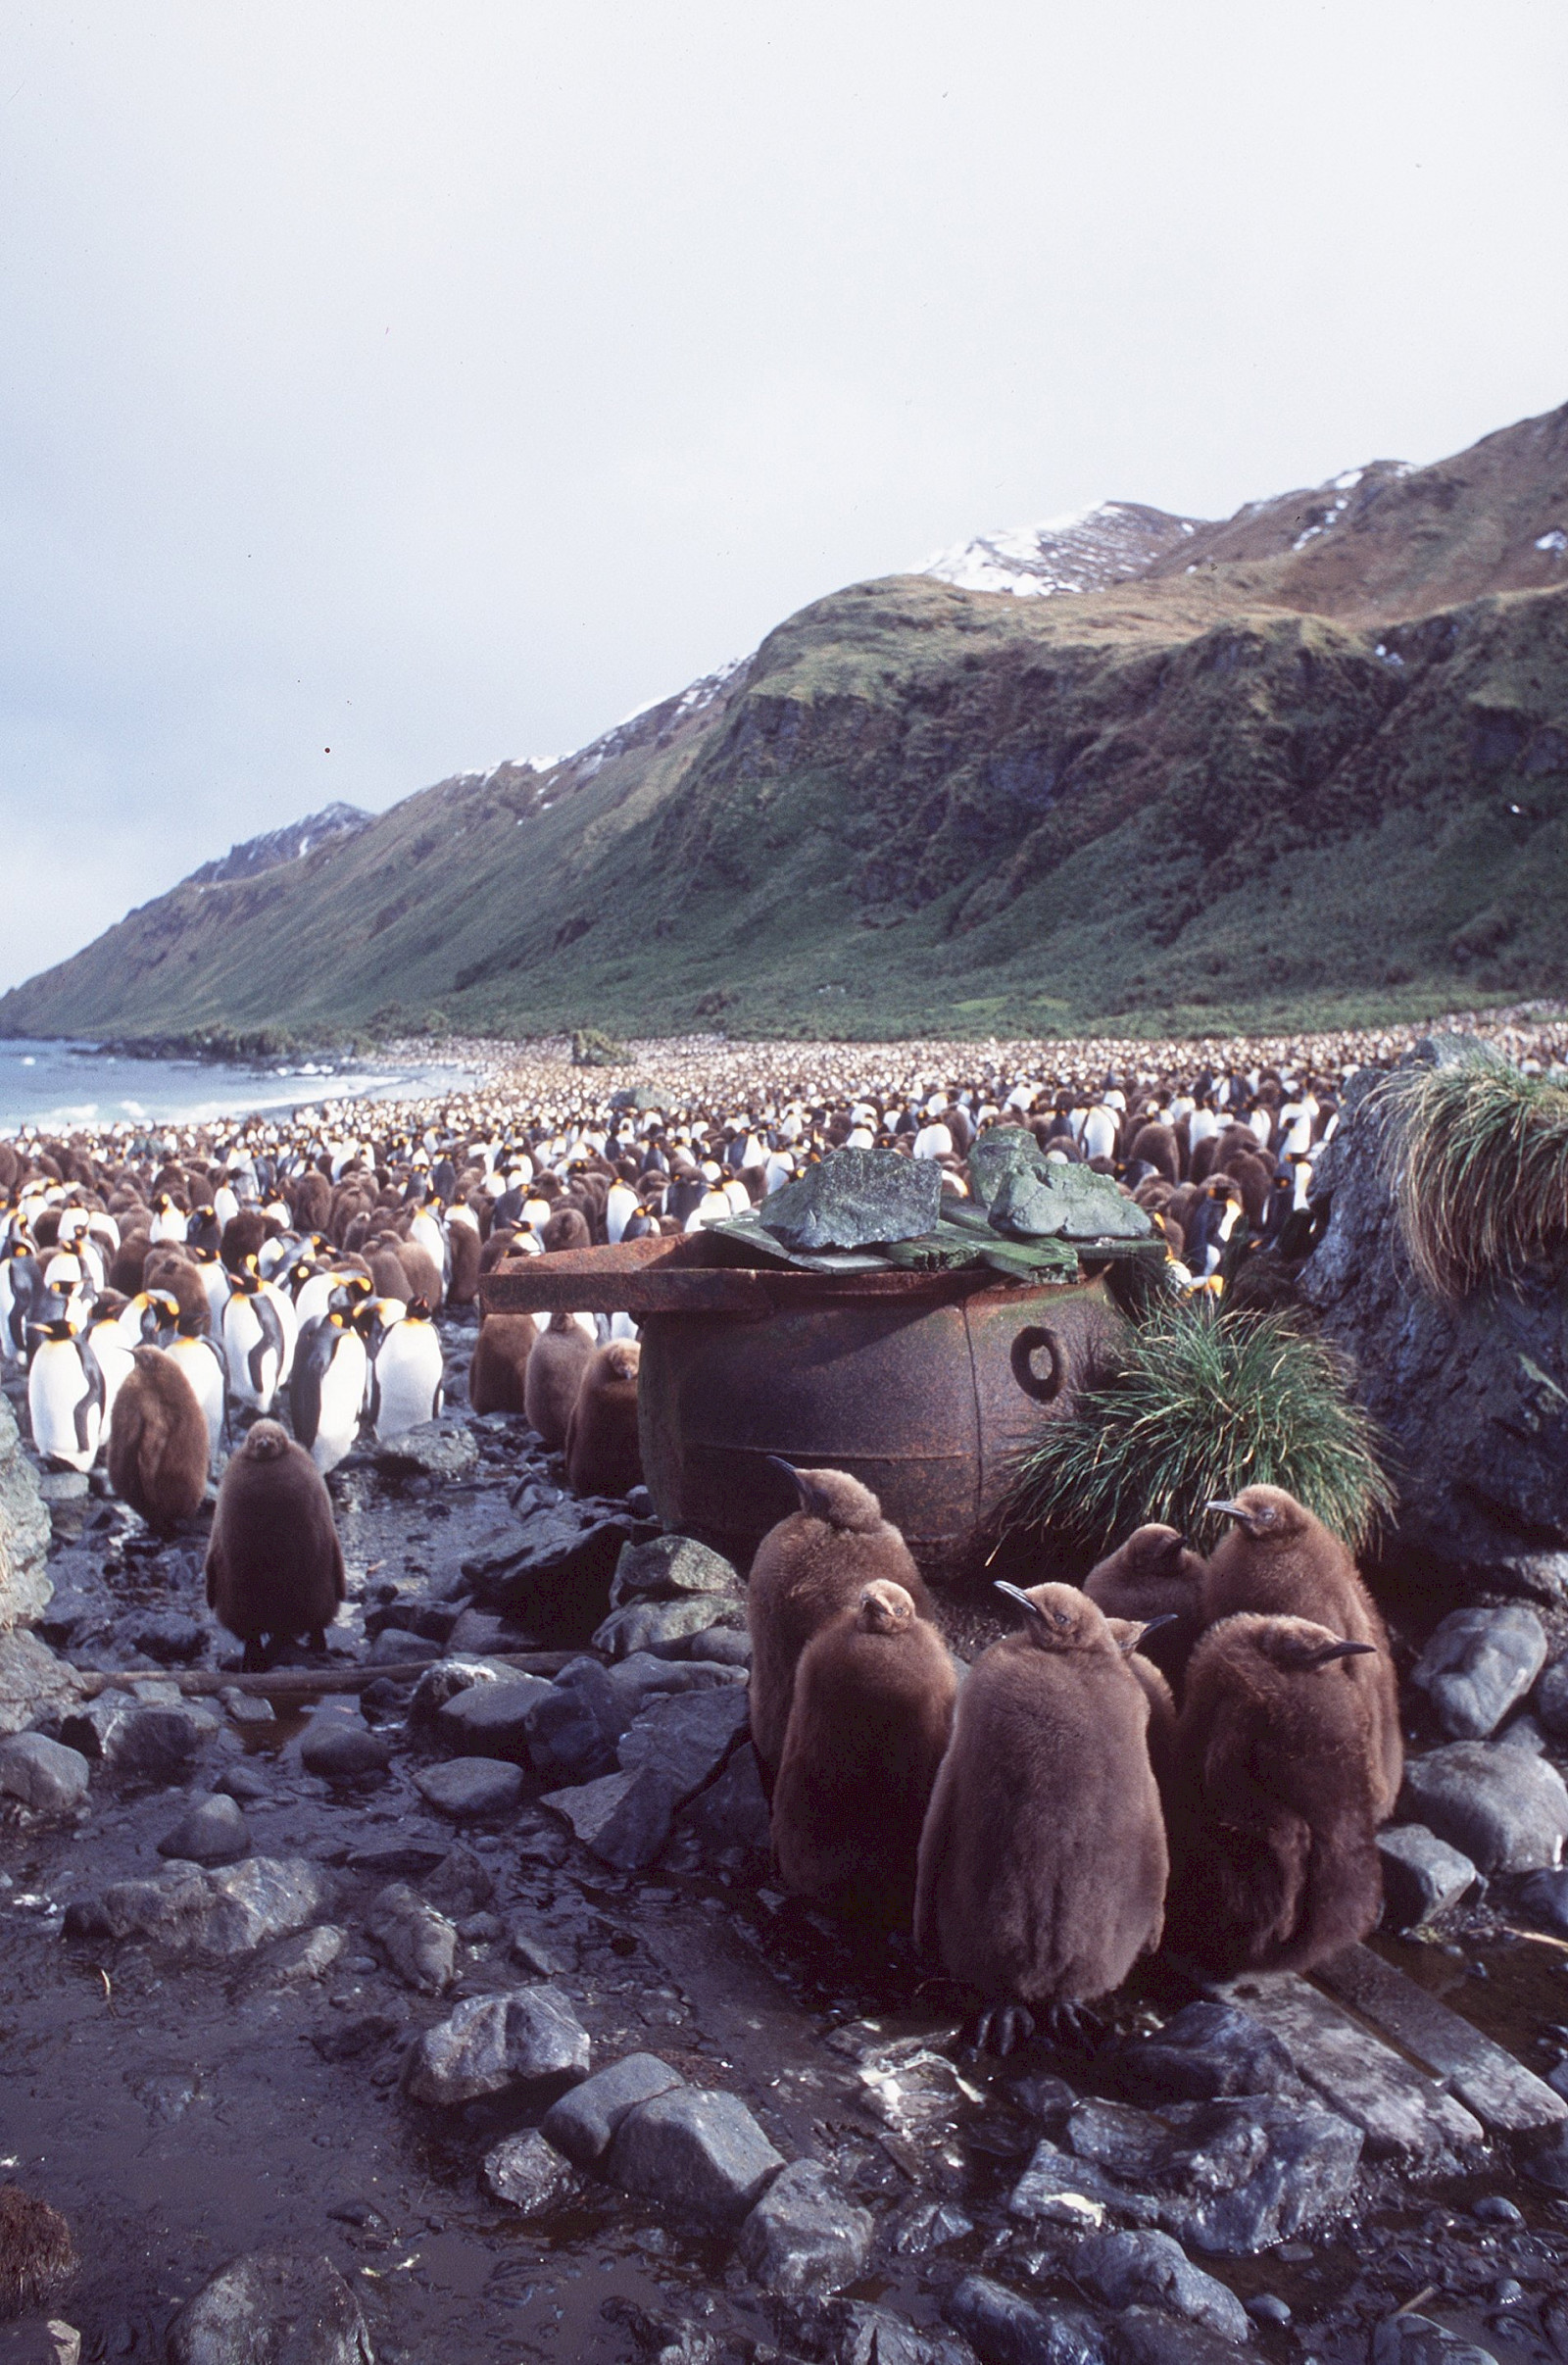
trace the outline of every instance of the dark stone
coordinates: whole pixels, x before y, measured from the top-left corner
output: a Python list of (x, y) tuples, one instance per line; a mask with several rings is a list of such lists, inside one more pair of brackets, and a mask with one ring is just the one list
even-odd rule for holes
[(78, 1750), (34, 1732), (22, 1732), (0, 1740), (0, 1793), (17, 1799), (34, 1812), (59, 1815), (71, 1812), (86, 1800), (90, 1778), (89, 1760)]
[[(122, 1939), (134, 1936), (148, 1939), (178, 1954), (234, 1957), (306, 1927), (330, 1908), (334, 1892), (327, 1872), (302, 1857), (274, 1858), (254, 1855), (220, 1870), (172, 1864), (157, 1878), (113, 1884), (92, 1906), (90, 1934)], [(68, 1914), (66, 1937), (77, 1935)]]
[(1568, 1834), (1568, 1790), (1554, 1767), (1527, 1752), (1482, 1742), (1454, 1743), (1408, 1760), (1398, 1809), (1401, 1816), (1424, 1824), (1489, 1874), (1547, 1869), (1559, 1863)]
[(318, 1710), (312, 1718), (300, 1740), (300, 1759), (305, 1771), (333, 1783), (361, 1780), (383, 1775), (392, 1760), (392, 1747), (386, 1739), (370, 1731), (360, 1718), (332, 1710)]
[(778, 2174), (742, 2224), (737, 2253), (741, 2266), (751, 2279), (789, 2301), (841, 2289), (863, 2272), (874, 2229), (870, 2212), (852, 2203), (822, 2166), (805, 2159), (787, 2166)]
[(171, 2365), (373, 2365), (368, 2332), (354, 2293), (327, 2257), (304, 2253), (257, 2252), (231, 2262), (175, 2314), (167, 2339)]
[(745, 1624), (745, 1602), (720, 1596), (685, 1595), (670, 1599), (635, 1599), (610, 1614), (592, 1636), (594, 1647), (615, 1659), (645, 1651), (652, 1651), (726, 1623), (739, 1631)]
[(578, 1840), (605, 1862), (622, 1870), (634, 1870), (654, 1862), (668, 1841), (679, 1794), (674, 1784), (660, 1770), (650, 1767), (634, 1772), (618, 1772), (573, 1788), (545, 1795), (542, 1803), (565, 1819)]
[(439, 1863), (424, 1876), (421, 1884), (427, 1900), (456, 1922), (488, 1905), (494, 1895), (494, 1879), (474, 1849), (460, 1842), (447, 1848)]
[(966, 2340), (936, 2328), (917, 2328), (885, 2308), (860, 2301), (830, 2301), (818, 2313), (836, 2341), (832, 2351), (834, 2365), (975, 2365), (975, 2351)]
[(437, 1994), (450, 1985), (456, 1970), (457, 1933), (452, 1923), (403, 1883), (392, 1883), (376, 1896), (364, 1918), (367, 1933), (404, 1983), (421, 1994)]
[(1086, 2310), (1056, 2302), (1038, 2307), (986, 2276), (968, 2275), (950, 2293), (943, 2309), (948, 2321), (968, 2340), (986, 2365), (1105, 2365), (1106, 2344), (1098, 2323)]
[(1050, 1163), (1039, 1176), (1014, 1175), (1004, 1181), (989, 1210), (993, 1226), (1001, 1233), (1024, 1239), (1059, 1238), (1070, 1241), (1142, 1239), (1153, 1235), (1152, 1218), (1109, 1177), (1077, 1163)]
[(1519, 1896), (1522, 1906), (1539, 1924), (1562, 1936), (1568, 1936), (1568, 1868), (1534, 1873), (1521, 1886)]
[(716, 1780), (686, 1803), (677, 1815), (670, 1845), (670, 1862), (681, 1868), (700, 1868), (746, 1878), (766, 1868), (770, 1850), (770, 1821), (754, 1748), (748, 1741), (730, 1756)]
[(1198, 2001), (1184, 2007), (1154, 2035), (1133, 2039), (1107, 2057), (1104, 2066), (1115, 2092), (1132, 2102), (1147, 2103), (1207, 2099), (1227, 2095), (1275, 2093), (1292, 2081), (1292, 2061), (1280, 2040), (1250, 2015), (1227, 2003)]
[(182, 1859), (206, 1866), (232, 1862), (251, 1852), (251, 1835), (239, 1806), (230, 1795), (217, 1791), (192, 1804), (158, 1844), (158, 1853), (167, 1857)]
[(526, 2219), (541, 2216), (560, 2203), (574, 2188), (576, 2181), (569, 2164), (538, 2131), (510, 2136), (485, 2156), (482, 2169), (483, 2181), (490, 2193)]
[(933, 1159), (917, 1161), (893, 1151), (839, 1149), (765, 1198), (759, 1218), (764, 1229), (789, 1249), (811, 1253), (834, 1249), (845, 1250), (922, 1237), (936, 1229), (941, 1210), (942, 1171)]
[(573, 1660), (529, 1709), (526, 1724), (527, 1749), (540, 1781), (556, 1787), (587, 1782), (617, 1770), (616, 1744), (632, 1713), (620, 1698), (604, 1668), (594, 1659)]
[(660, 2094), (679, 2089), (685, 2083), (680, 2074), (653, 2053), (632, 2053), (593, 2074), (555, 2103), (543, 2122), (543, 2131), (558, 2150), (581, 2167), (593, 2167), (607, 2150), (619, 2124), (631, 2108)]
[[(1232, 2365), (1248, 2351), (1202, 2323), (1187, 2321), (1156, 2306), (1132, 2305), (1121, 2311), (1108, 2326), (1110, 2349), (1116, 2365)], [(1237, 2310), (1242, 2326), (1242, 2340), (1250, 2333), (1249, 2321), (1238, 2301)]]
[(1568, 2122), (1558, 2128), (1547, 2142), (1525, 2158), (1524, 2171), (1529, 2180), (1542, 2189), (1568, 2197)]
[(99, 1761), (110, 1778), (165, 1785), (184, 1779), (202, 1747), (220, 1730), (220, 1718), (185, 1701), (141, 1703), (124, 1692), (106, 1693), (62, 1717), (60, 1741), (91, 1760)]
[(1229, 2342), (1246, 2341), (1250, 2325), (1244, 2304), (1224, 2284), (1192, 2263), (1176, 2240), (1156, 2230), (1141, 2230), (1096, 2236), (1080, 2244), (1070, 2260), (1074, 2278), (1088, 2293), (1117, 2308), (1149, 2304), (1199, 2325)]
[[(1515, 1284), (1447, 1304), (1432, 1299), (1415, 1283), (1399, 1232), (1389, 1174), (1390, 1120), (1374, 1095), (1376, 1071), (1367, 1069), (1348, 1080), (1336, 1136), (1314, 1163), (1313, 1194), (1331, 1193), (1331, 1216), (1324, 1236), (1296, 1284), (1329, 1340), (1349, 1355), (1360, 1401), (1390, 1434), (1401, 1482), (1396, 1552), (1430, 1584), (1434, 1560), (1458, 1594), (1486, 1587), (1568, 1599), (1568, 1394), (1552, 1376), (1568, 1368), (1568, 1300), (1553, 1274), (1524, 1274)], [(1435, 1045), (1409, 1057), (1431, 1063), (1449, 1052)]]
[(377, 1442), (371, 1450), (376, 1466), (391, 1476), (422, 1475), (446, 1482), (469, 1476), (478, 1465), (478, 1447), (469, 1427), (451, 1422), (436, 1420), (419, 1423), (395, 1437)]
[(1389, 1826), (1378, 1834), (1377, 1845), (1383, 1868), (1385, 1925), (1398, 1932), (1424, 1926), (1458, 1904), (1475, 1887), (1478, 1876), (1475, 1864), (1421, 1824)]
[(613, 1609), (641, 1597), (667, 1599), (682, 1595), (729, 1597), (744, 1601), (744, 1591), (734, 1566), (719, 1553), (688, 1537), (672, 1533), (622, 1548), (612, 1584), (611, 1604)]
[(745, 2104), (731, 2094), (682, 2088), (634, 2106), (620, 2122), (606, 2157), (605, 2170), (611, 2181), (640, 2199), (659, 2201), (708, 2224), (725, 2228), (737, 2226), (785, 2163)]
[(1568, 1655), (1557, 1659), (1544, 1670), (1537, 1686), (1534, 1702), (1536, 1714), (1545, 1733), (1558, 1743), (1568, 1742)]
[(586, 1644), (609, 1611), (611, 1583), (623, 1545), (646, 1539), (649, 1523), (600, 1513), (565, 1502), (535, 1513), (523, 1525), (520, 1544), (502, 1553), (465, 1561), (462, 1571), (473, 1584), (476, 1603), (521, 1625), (552, 1648)]
[(749, 1704), (744, 1685), (666, 1696), (651, 1702), (622, 1734), (617, 1747), (618, 1765), (625, 1771), (652, 1769), (667, 1779), (682, 1801), (711, 1779), (748, 1730)]
[(436, 1713), (435, 1728), (440, 1742), (464, 1755), (495, 1757), (525, 1765), (529, 1760), (528, 1715), (537, 1703), (555, 1688), (545, 1680), (518, 1673), (504, 1681), (474, 1684), (456, 1695)]
[(175, 1611), (145, 1612), (119, 1623), (116, 1636), (127, 1649), (136, 1651), (164, 1665), (188, 1664), (202, 1655), (212, 1630), (194, 1618)]
[(457, 1821), (476, 1820), (508, 1813), (519, 1803), (524, 1786), (521, 1768), (498, 1757), (460, 1757), (418, 1770), (415, 1777), (416, 1787), (427, 1801), (439, 1811)]
[(366, 1655), (367, 1663), (370, 1666), (408, 1668), (429, 1665), (443, 1657), (443, 1646), (437, 1641), (416, 1635), (402, 1628), (388, 1626), (371, 1642)]
[(1419, 2313), (1397, 2313), (1376, 2326), (1371, 2344), (1372, 2365), (1498, 2365), (1493, 2353)]
[(1490, 1739), (1510, 1709), (1529, 1692), (1545, 1662), (1548, 1643), (1537, 1612), (1519, 1602), (1499, 1607), (1462, 1608), (1442, 1619), (1407, 1680), (1426, 1700), (1439, 1730), (1450, 1741)]
[(252, 1760), (241, 1758), (224, 1769), (214, 1784), (215, 1792), (230, 1797), (242, 1806), (268, 1799), (271, 1795), (271, 1788), (266, 1776)]
[(442, 1707), (466, 1690), (479, 1684), (510, 1680), (514, 1671), (480, 1657), (452, 1653), (431, 1663), (418, 1675), (408, 1706), (411, 1723), (431, 1724)]
[(590, 2044), (565, 1995), (551, 1986), (539, 1986), (465, 1998), (445, 2021), (419, 2035), (409, 2055), (404, 2078), (405, 2089), (414, 2100), (447, 2108), (491, 2094), (515, 2092), (543, 2101), (588, 2074)]

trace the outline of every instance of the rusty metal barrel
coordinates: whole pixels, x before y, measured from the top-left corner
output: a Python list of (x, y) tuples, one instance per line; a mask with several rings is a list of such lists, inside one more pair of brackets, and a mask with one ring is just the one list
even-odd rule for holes
[(1065, 1286), (1012, 1285), (981, 1270), (839, 1274), (738, 1266), (703, 1234), (505, 1261), (479, 1285), (485, 1311), (628, 1311), (639, 1323), (643, 1349), (638, 1402), (644, 1473), (662, 1522), (718, 1548), (745, 1569), (761, 1535), (795, 1503), (766, 1457), (848, 1470), (873, 1489), (928, 1578), (951, 1585), (976, 1576), (991, 1546), (1013, 1456), (1044, 1421), (1067, 1413), (1120, 1319), (1100, 1276)]

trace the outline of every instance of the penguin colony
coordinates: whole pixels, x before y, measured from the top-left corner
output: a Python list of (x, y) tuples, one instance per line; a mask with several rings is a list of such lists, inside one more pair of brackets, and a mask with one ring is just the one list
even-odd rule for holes
[[(1215, 1293), (1305, 1256), (1320, 1222), (1310, 1169), (1339, 1120), (1335, 1072), (1237, 1066), (1173, 1075), (1069, 1074), (1058, 1086), (998, 1071), (850, 1090), (824, 1079), (728, 1108), (615, 1109), (585, 1086), (525, 1109), (497, 1092), (406, 1110), (348, 1106), (214, 1132), (0, 1139), (0, 1355), (25, 1365), (34, 1443), (52, 1462), (85, 1472), (107, 1454), (109, 1482), (155, 1526), (176, 1526), (221, 1473), (208, 1563), (209, 1602), (256, 1663), (291, 1636), (319, 1642), (342, 1598), (343, 1568), (323, 1479), (365, 1432), (383, 1440), (441, 1411), (440, 1306), (471, 1304), (481, 1275), (505, 1260), (690, 1230), (751, 1207), (831, 1149), (884, 1147), (936, 1163), (949, 1194), (967, 1195), (966, 1154), (988, 1126), (1026, 1126), (1050, 1158), (1093, 1163), (1155, 1215), (1180, 1288)], [(1399, 1742), (1386, 1637), (1345, 1550), (1287, 1497), (1252, 1488), (1222, 1507), (1232, 1530), (1207, 1563), (1169, 1530), (1141, 1529), (1078, 1590), (1047, 1582), (1015, 1596), (1016, 1626), (960, 1679), (906, 1544), (867, 1490), (844, 1473), (780, 1467), (767, 1477), (790, 1506), (760, 1546), (751, 1579), (753, 1727), (784, 1883), (802, 1897), (882, 1928), (911, 1926), (928, 1955), (978, 1998), (986, 2040), (1004, 2048), (1036, 2025), (1068, 2035), (1144, 1952), (1174, 1943), (1214, 1969), (1309, 1963), (1367, 1928), (1376, 1910), (1375, 1830), (1397, 1786)], [(468, 1372), (473, 1408), (523, 1413), (581, 1491), (624, 1495), (637, 1481), (637, 1341), (628, 1318), (558, 1313), (486, 1319)]]

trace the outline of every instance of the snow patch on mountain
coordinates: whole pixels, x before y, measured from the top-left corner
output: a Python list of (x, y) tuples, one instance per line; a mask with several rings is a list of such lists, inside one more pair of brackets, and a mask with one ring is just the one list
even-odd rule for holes
[(1028, 526), (996, 530), (937, 553), (909, 569), (966, 589), (1031, 597), (1073, 595), (1096, 591), (1140, 575), (1204, 523), (1139, 504), (1106, 502)]
[(369, 813), (341, 801), (335, 801), (318, 813), (292, 824), (232, 846), (226, 856), (208, 862), (190, 874), (190, 883), (205, 886), (242, 880), (302, 858), (325, 843), (356, 837), (373, 818)]

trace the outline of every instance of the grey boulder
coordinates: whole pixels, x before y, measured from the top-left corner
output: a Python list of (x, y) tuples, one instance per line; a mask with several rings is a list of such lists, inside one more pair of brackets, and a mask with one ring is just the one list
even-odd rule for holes
[(1473, 1861), (1420, 1823), (1387, 1827), (1377, 1835), (1377, 1846), (1383, 1868), (1384, 1921), (1392, 1930), (1402, 1931), (1425, 1926), (1459, 1903), (1474, 1888), (1479, 1874)]
[(376, 1444), (372, 1452), (376, 1466), (390, 1475), (417, 1474), (448, 1481), (466, 1477), (478, 1466), (478, 1446), (469, 1428), (435, 1419), (416, 1425)]
[(436, 1735), (444, 1745), (463, 1755), (498, 1758), (525, 1765), (529, 1761), (528, 1715), (539, 1700), (554, 1689), (550, 1682), (523, 1674), (513, 1674), (503, 1681), (475, 1683), (455, 1694), (435, 1714)]
[(1544, 1670), (1537, 1687), (1535, 1701), (1536, 1714), (1544, 1732), (1557, 1742), (1568, 1742), (1568, 1656), (1558, 1658)]
[(612, 1611), (594, 1633), (594, 1647), (615, 1660), (717, 1627), (742, 1627), (746, 1621), (744, 1603), (726, 1597), (686, 1595), (671, 1600), (638, 1599)]
[(0, 1396), (0, 1631), (28, 1626), (42, 1616), (55, 1590), (45, 1567), (52, 1533), (51, 1520), (34, 1469), (22, 1449), (18, 1425), (9, 1401)]
[(723, 2229), (738, 2226), (785, 2163), (743, 2101), (729, 2093), (682, 2088), (638, 2104), (621, 2120), (606, 2156), (605, 2171), (611, 2181), (640, 2199), (662, 2201), (680, 2213)]
[(1106, 2355), (1105, 2340), (1095, 2318), (1087, 2310), (1058, 2302), (1035, 2305), (988, 2277), (969, 2275), (961, 2279), (949, 2294), (943, 2310), (949, 2323), (965, 2338), (987, 2365), (1102, 2365)]
[(177, 1954), (225, 1958), (247, 1954), (268, 1942), (306, 1928), (331, 1907), (334, 1887), (323, 1867), (300, 1857), (276, 1858), (254, 1855), (229, 1866), (213, 1870), (190, 1864), (172, 1865), (158, 1878), (113, 1884), (97, 1900), (68, 1908), (65, 1937), (144, 1938)]
[(746, 1733), (750, 1704), (743, 1685), (668, 1695), (650, 1703), (621, 1736), (617, 1747), (618, 1766), (629, 1773), (650, 1769), (668, 1779), (681, 1801), (701, 1789), (718, 1770)]
[(508, 2137), (485, 2156), (482, 2167), (483, 2182), (491, 2194), (526, 2219), (544, 2215), (573, 2190), (576, 2180), (570, 2165), (537, 2130)]
[(976, 2350), (956, 2333), (929, 2327), (918, 2328), (886, 2308), (858, 2301), (829, 2301), (821, 2312), (838, 2334), (834, 2365), (976, 2365)]
[(366, 1916), (366, 1931), (397, 1975), (408, 1987), (424, 1994), (438, 1994), (450, 1985), (456, 1969), (457, 1931), (451, 1922), (404, 1883), (391, 1883), (376, 1896)]
[(651, 1864), (662, 1852), (669, 1838), (680, 1792), (663, 1774), (650, 1767), (634, 1772), (617, 1772), (567, 1790), (547, 1794), (540, 1803), (564, 1817), (578, 1840), (604, 1862), (625, 1872)]
[(169, 2329), (168, 2349), (171, 2365), (373, 2365), (373, 2354), (365, 2321), (352, 2290), (325, 2256), (287, 2252), (257, 2252), (230, 2262), (179, 2310)]
[(416, 2100), (446, 2108), (491, 2094), (515, 2092), (542, 2101), (588, 2074), (590, 2042), (564, 1995), (551, 1986), (536, 1986), (501, 1995), (485, 1995), (464, 1998), (446, 2020), (423, 2032), (411, 2047), (404, 2075), (405, 2091)]
[(86, 1800), (91, 1773), (87, 1758), (77, 1750), (34, 1732), (23, 1732), (0, 1739), (0, 1793), (17, 1799), (36, 1813), (67, 1814)]
[(1374, 2331), (1371, 2346), (1372, 2365), (1497, 2365), (1494, 2353), (1429, 2318), (1414, 2312), (1396, 2314), (1381, 2322)]
[(553, 2146), (580, 2167), (593, 2167), (606, 2152), (622, 2119), (636, 2105), (682, 2087), (686, 2081), (658, 2055), (641, 2052), (627, 2055), (592, 2075), (564, 2094), (552, 2107), (541, 2125)]
[(616, 1766), (616, 1743), (630, 1716), (604, 1668), (595, 1659), (572, 1660), (529, 1710), (526, 1727), (527, 1748), (539, 1779), (558, 1786), (584, 1783), (612, 1772)]
[(935, 1230), (941, 1210), (941, 1170), (934, 1160), (917, 1161), (894, 1151), (840, 1148), (766, 1198), (759, 1214), (763, 1228), (787, 1248), (803, 1252), (844, 1250), (921, 1237)]
[(1234, 2365), (1250, 2352), (1206, 2325), (1170, 2313), (1160, 2307), (1134, 2303), (1112, 2318), (1108, 2327), (1109, 2343), (1114, 2365)]
[(360, 1718), (322, 1709), (312, 1718), (300, 1741), (300, 1760), (306, 1771), (333, 1783), (372, 1778), (385, 1772), (391, 1761), (391, 1745), (381, 1736), (370, 1731)]
[(1439, 1749), (1407, 1761), (1399, 1813), (1423, 1824), (1469, 1858), (1486, 1874), (1523, 1872), (1555, 1867), (1568, 1838), (1568, 1789), (1553, 1766), (1528, 1752), (1483, 1742), (1462, 1742)]
[(1118, 2308), (1144, 2303), (1162, 2308), (1232, 2341), (1247, 2341), (1250, 2328), (1245, 2305), (1226, 2286), (1191, 2262), (1178, 2242), (1168, 2235), (1152, 2229), (1096, 2236), (1081, 2243), (1070, 2261), (1075, 2281), (1093, 2296)]
[(1106, 2057), (1105, 2066), (1118, 2094), (1139, 2104), (1208, 2099), (1228, 2095), (1276, 2093), (1293, 2080), (1291, 2059), (1281, 2041), (1252, 2017), (1232, 2004), (1198, 2000), (1180, 2009), (1157, 2033), (1134, 2039)]
[(418, 1770), (415, 1777), (416, 1785), (428, 1803), (455, 1821), (475, 1820), (508, 1813), (518, 1805), (523, 1792), (523, 1773), (517, 1765), (493, 1756), (464, 1756)]
[(1535, 1873), (1521, 1885), (1520, 1900), (1525, 1909), (1547, 1929), (1568, 1938), (1568, 1868)]
[(1409, 1676), (1410, 1685), (1426, 1698), (1439, 1730), (1451, 1741), (1490, 1739), (1511, 1707), (1529, 1692), (1545, 1662), (1548, 1642), (1537, 1612), (1519, 1602), (1500, 1607), (1462, 1608), (1442, 1619)]
[(666, 1599), (682, 1595), (743, 1597), (739, 1577), (733, 1565), (719, 1553), (689, 1537), (671, 1533), (643, 1544), (627, 1544), (622, 1548), (611, 1588), (611, 1606), (616, 1609), (635, 1598), (648, 1597)]
[(747, 1876), (766, 1868), (770, 1847), (770, 1819), (754, 1746), (748, 1741), (729, 1757), (715, 1780), (681, 1807), (676, 1818), (667, 1860), (678, 1869), (697, 1869)]
[(841, 2289), (863, 2272), (873, 2232), (871, 2213), (852, 2203), (824, 2169), (812, 2160), (791, 2163), (778, 2174), (743, 2222), (738, 2244), (739, 2261), (749, 2277), (779, 2296), (793, 2300)]
[(110, 1778), (163, 1785), (184, 1779), (201, 1748), (220, 1731), (220, 1719), (187, 1701), (141, 1703), (123, 1692), (112, 1697), (107, 1693), (69, 1713), (61, 1722), (61, 1742), (101, 1764)]
[(159, 1854), (210, 1866), (233, 1862), (250, 1853), (251, 1836), (242, 1811), (231, 1796), (217, 1791), (194, 1802), (158, 1843)]

